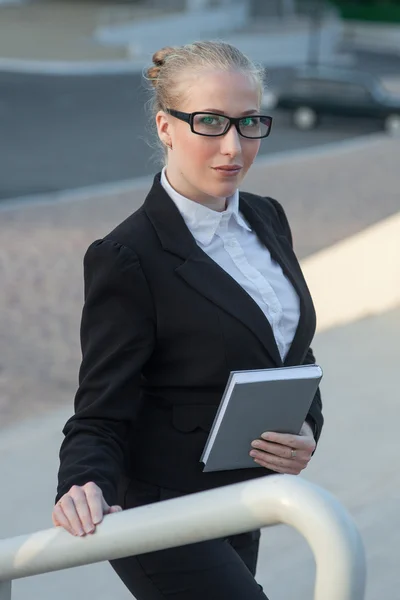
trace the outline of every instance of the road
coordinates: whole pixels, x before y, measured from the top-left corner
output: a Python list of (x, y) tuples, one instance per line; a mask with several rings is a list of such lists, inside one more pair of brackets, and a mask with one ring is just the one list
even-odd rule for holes
[[(156, 172), (158, 165), (145, 106), (149, 98), (140, 74), (96, 76), (53, 76), (24, 74), (0, 73), (0, 200), (134, 178)], [(296, 132), (291, 128), (287, 117), (276, 114), (272, 135), (261, 144), (261, 155), (293, 149), (305, 148), (371, 133), (378, 128), (374, 123), (343, 120), (327, 121), (320, 129), (310, 132)], [(358, 53), (359, 66), (381, 73), (399, 72), (399, 58)], [(275, 69), (268, 74), (272, 85), (287, 75), (288, 69)]]

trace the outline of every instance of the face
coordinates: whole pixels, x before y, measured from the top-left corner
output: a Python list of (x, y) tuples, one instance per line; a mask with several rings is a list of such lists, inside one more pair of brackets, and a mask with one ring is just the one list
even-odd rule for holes
[[(170, 184), (181, 194), (195, 201), (223, 210), (225, 206), (225, 199), (233, 194), (240, 185), (256, 156), (260, 146), (260, 139), (248, 139), (240, 136), (233, 125), (225, 135), (214, 137), (206, 137), (193, 133), (188, 124), (160, 110), (156, 118), (158, 131), (161, 141), (166, 144), (172, 146), (172, 150), (168, 150), (167, 174)], [(259, 114), (259, 87), (254, 79), (240, 72), (207, 71), (185, 81), (185, 92), (179, 105), (167, 107), (187, 113), (199, 111), (213, 112), (232, 117), (243, 117), (250, 114)], [(234, 165), (238, 167), (236, 171), (228, 171), (220, 168)]]

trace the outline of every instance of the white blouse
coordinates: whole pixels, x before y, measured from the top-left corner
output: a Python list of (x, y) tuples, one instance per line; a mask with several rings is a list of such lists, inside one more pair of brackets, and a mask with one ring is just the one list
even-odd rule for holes
[(164, 167), (161, 177), (161, 184), (176, 205), (199, 247), (234, 279), (248, 293), (261, 309), (271, 325), (282, 360), (284, 360), (290, 348), (298, 325), (300, 314), (300, 301), (297, 293), (277, 262), (272, 259), (269, 251), (259, 240), (239, 211), (239, 194), (238, 189), (227, 201), (226, 211), (218, 212), (191, 200), (176, 192), (168, 182)]

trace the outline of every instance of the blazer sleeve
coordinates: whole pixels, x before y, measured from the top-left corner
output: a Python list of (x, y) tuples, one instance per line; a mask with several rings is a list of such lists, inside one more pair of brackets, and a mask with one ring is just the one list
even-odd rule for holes
[[(315, 441), (318, 443), (319, 437), (320, 437), (324, 421), (322, 410), (322, 400), (319, 386), (315, 395), (308, 414), (306, 420), (312, 427), (314, 434)], [(291, 229), (284, 210), (280, 203), (274, 199), (268, 197), (268, 199), (273, 205), (277, 214), (279, 222), (284, 234), (287, 237), (293, 249), (293, 239)], [(315, 364), (316, 360), (311, 347), (310, 346), (303, 361), (303, 364)]]
[(155, 322), (152, 298), (138, 259), (133, 250), (108, 239), (93, 242), (84, 256), (84, 272), (85, 300), (82, 314), (81, 331), (82, 360), (79, 372), (79, 384), (75, 399), (75, 412), (63, 428), (64, 438), (60, 451), (60, 463), (56, 501), (74, 485), (83, 485), (91, 480), (100, 487), (107, 502), (111, 505), (116, 503), (118, 480), (124, 465), (124, 444), (132, 423), (137, 416), (139, 409), (139, 387), (142, 368), (152, 353), (155, 336)]

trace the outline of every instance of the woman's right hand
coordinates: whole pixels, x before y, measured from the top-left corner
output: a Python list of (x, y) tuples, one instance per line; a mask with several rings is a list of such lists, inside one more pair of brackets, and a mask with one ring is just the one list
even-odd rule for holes
[(94, 533), (97, 525), (102, 521), (104, 515), (122, 511), (122, 507), (117, 505), (109, 506), (105, 500), (101, 490), (94, 482), (89, 482), (82, 486), (72, 486), (70, 490), (62, 496), (55, 506), (52, 513), (52, 520), (54, 525), (62, 527), (71, 534), (77, 536)]

